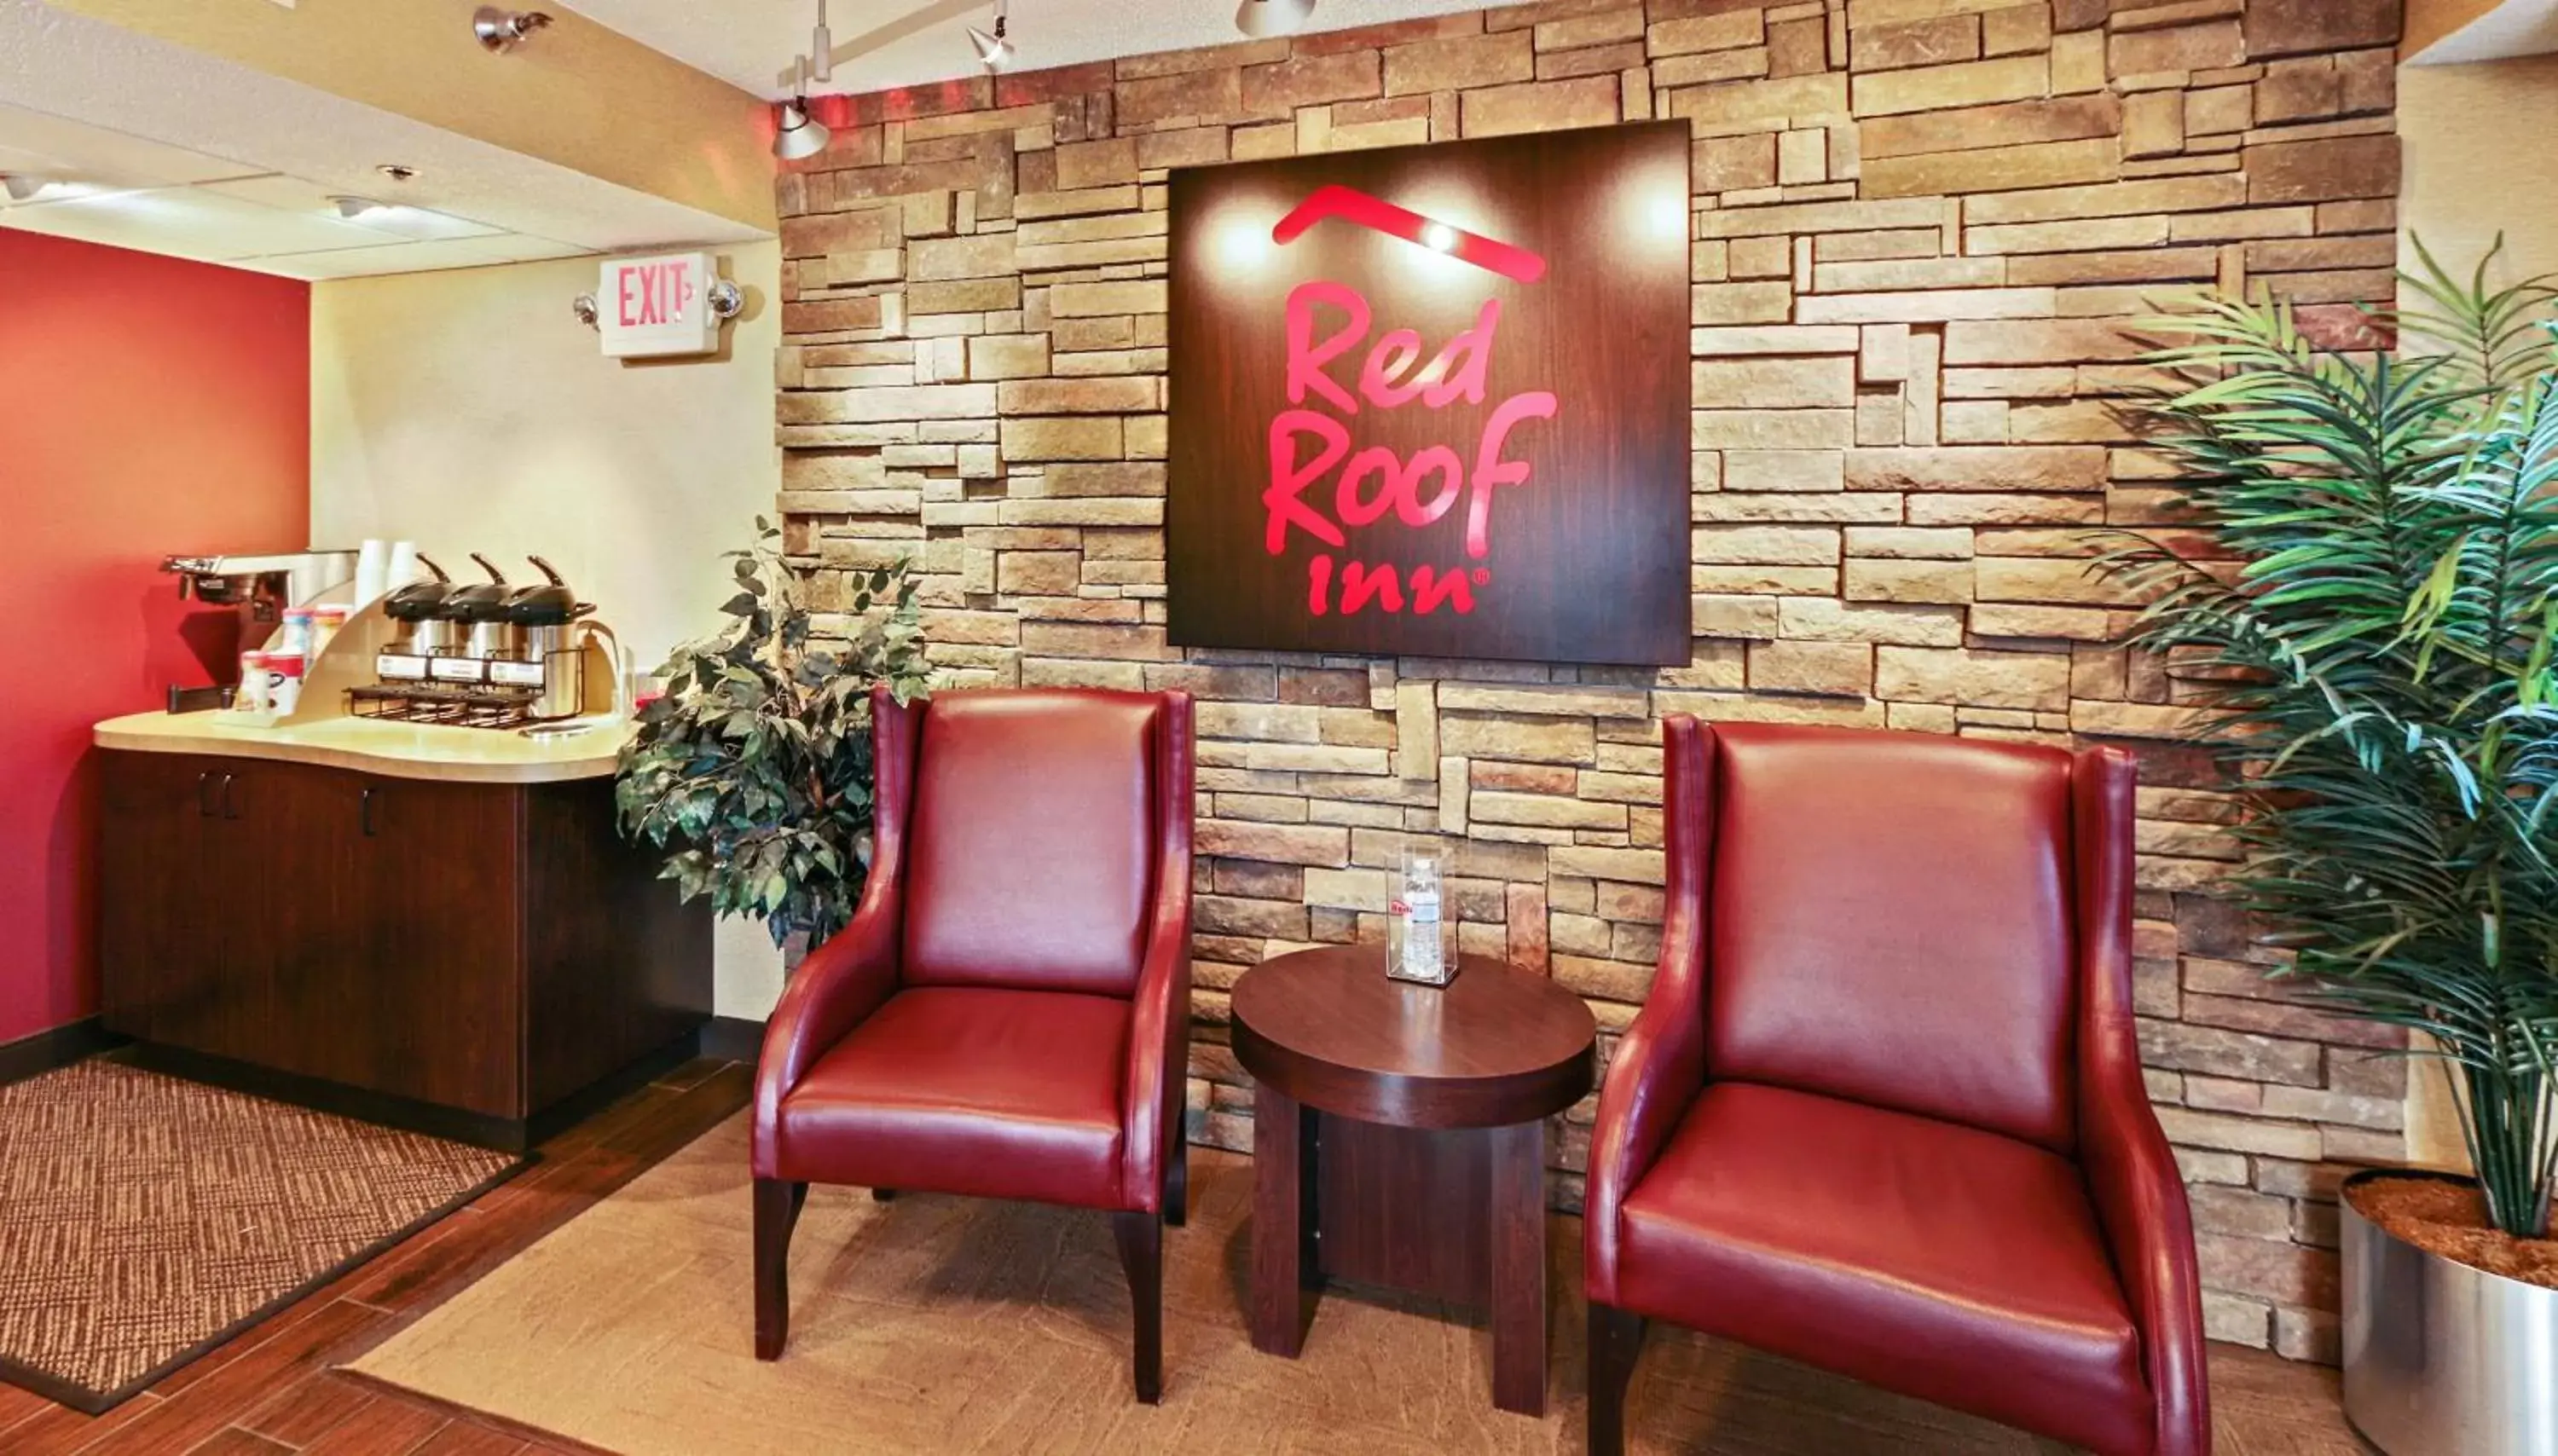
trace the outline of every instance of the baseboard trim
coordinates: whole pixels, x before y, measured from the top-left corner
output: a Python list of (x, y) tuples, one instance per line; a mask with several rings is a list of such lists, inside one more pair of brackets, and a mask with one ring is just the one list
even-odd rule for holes
[(171, 1045), (137, 1040), (118, 1053), (118, 1060), (142, 1069), (328, 1114), (518, 1155), (526, 1153), (532, 1144), (523, 1121), (359, 1088)]
[(128, 1038), (105, 1029), (97, 1015), (91, 1015), (0, 1045), (0, 1084), (12, 1083), (76, 1063), (90, 1056), (124, 1045)]
[(697, 1056), (696, 1033), (688, 1033), (664, 1044), (533, 1114), (522, 1125), (527, 1147), (535, 1147), (602, 1111), (606, 1107)]
[(523, 1119), (509, 1118), (363, 1089), (172, 1046), (133, 1040), (118, 1053), (118, 1059), (141, 1068), (381, 1125), (405, 1129), (518, 1155), (529, 1155), (536, 1146), (696, 1055), (696, 1033), (685, 1033)]
[(766, 1027), (764, 1019), (714, 1015), (700, 1030), (699, 1048), (701, 1056), (752, 1065), (759, 1059)]

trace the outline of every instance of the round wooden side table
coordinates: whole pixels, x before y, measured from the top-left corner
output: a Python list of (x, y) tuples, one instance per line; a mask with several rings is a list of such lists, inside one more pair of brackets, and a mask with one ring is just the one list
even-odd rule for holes
[(1596, 1022), (1579, 996), (1541, 977), (1483, 956), (1463, 956), (1458, 977), (1444, 989), (1388, 979), (1381, 946), (1327, 947), (1281, 956), (1248, 971), (1231, 991), (1232, 1049), (1255, 1082), (1251, 1324), (1256, 1349), (1295, 1358), (1325, 1280), (1338, 1277), (1490, 1309), (1496, 1407), (1533, 1416), (1544, 1411), (1548, 1341), (1544, 1120), (1578, 1102), (1594, 1084)]

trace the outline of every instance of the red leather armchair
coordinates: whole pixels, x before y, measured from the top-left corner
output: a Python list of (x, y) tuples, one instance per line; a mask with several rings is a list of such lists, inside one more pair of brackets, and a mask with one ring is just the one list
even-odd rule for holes
[(1192, 865), (1193, 719), (1188, 695), (1042, 690), (949, 692), (909, 708), (874, 694), (877, 794), (874, 862), (855, 917), (799, 967), (769, 1023), (757, 1071), (752, 1129), (757, 1357), (779, 1359), (787, 1334), (786, 1251), (808, 1182), (1010, 1198), (1111, 1211), (1135, 1308), (1135, 1389), (1153, 1403), (1160, 1390), (1162, 1225), (1183, 1222)]
[(2198, 1283), (2188, 1199), (2140, 1079), (2130, 996), (2133, 778), (2129, 756), (1915, 734), (1751, 726), (1705, 728), (1681, 716), (1666, 721), (1667, 907), (1660, 964), (1645, 1005), (1620, 1045), (1603, 1087), (1587, 1176), (1586, 1279), (1591, 1309), (1590, 1449), (1599, 1456), (1621, 1452), (1625, 1395), (1646, 1317), (1667, 1320), (2114, 1456), (2205, 1456), (2210, 1446)]

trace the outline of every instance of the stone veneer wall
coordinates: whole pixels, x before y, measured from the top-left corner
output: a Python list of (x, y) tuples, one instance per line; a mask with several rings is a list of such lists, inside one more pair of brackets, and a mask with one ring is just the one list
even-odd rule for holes
[[(2166, 740), (2182, 714), (2158, 665), (2120, 647), (2125, 602), (2084, 571), (2087, 526), (2172, 526), (2177, 492), (2108, 407), (2146, 377), (2118, 325), (2176, 286), (2272, 287), (2335, 337), (2391, 295), (2399, 149), (2392, 122), (2397, 0), (1563, 0), (851, 98), (832, 148), (780, 178), (785, 260), (780, 407), (787, 548), (843, 599), (844, 570), (918, 558), (934, 657), (957, 683), (1184, 687), (1201, 699), (1196, 1113), (1208, 1142), (1248, 1148), (1248, 1090), (1223, 1043), (1224, 987), (1276, 947), (1380, 936), (1386, 870), (1402, 831), (1457, 836), (1463, 944), (1544, 969), (1588, 998), (1608, 1032), (1628, 1024), (1650, 979), (1661, 897), (1658, 715), (1851, 725), (2051, 740), (2117, 738), (2141, 753), (2138, 996), (2151, 1089), (2193, 1187), (2213, 1335), (2333, 1359), (2337, 1165), (2398, 1154), (2404, 1072), (2375, 1036), (2307, 1011), (2268, 990), (2243, 925), (2204, 891), (2233, 855), (2199, 756)], [(1670, 672), (1173, 649), (1164, 640), (1166, 168), (1654, 117), (1688, 118), (1694, 132), (1693, 662)], [(1591, 1106), (1559, 1126), (1557, 1200), (1576, 1206)]]

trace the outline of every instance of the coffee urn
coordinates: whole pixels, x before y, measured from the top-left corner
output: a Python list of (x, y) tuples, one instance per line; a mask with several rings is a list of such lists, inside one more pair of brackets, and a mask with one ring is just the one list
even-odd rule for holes
[(580, 602), (558, 572), (542, 557), (527, 558), (548, 581), (516, 591), (505, 603), (505, 618), (522, 633), (521, 660), (537, 671), (538, 697), (527, 713), (532, 719), (545, 721), (579, 716), (584, 710), (583, 653), (572, 624), (594, 609), (591, 604)]

